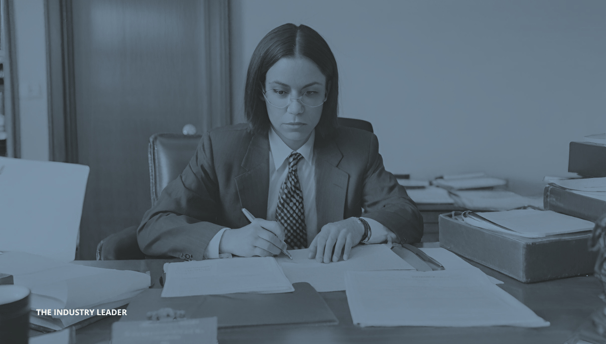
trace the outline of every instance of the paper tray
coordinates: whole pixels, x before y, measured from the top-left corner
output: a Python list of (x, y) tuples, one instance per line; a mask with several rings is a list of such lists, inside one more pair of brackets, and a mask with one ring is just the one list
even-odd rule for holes
[(458, 219), (461, 215), (443, 214), (439, 216), (439, 228), (440, 246), (460, 255), (500, 272), (524, 283), (536, 282), (593, 273), (597, 257), (597, 253), (588, 250), (588, 242), (592, 233), (582, 233), (563, 235), (534, 239), (500, 233), (472, 226)]

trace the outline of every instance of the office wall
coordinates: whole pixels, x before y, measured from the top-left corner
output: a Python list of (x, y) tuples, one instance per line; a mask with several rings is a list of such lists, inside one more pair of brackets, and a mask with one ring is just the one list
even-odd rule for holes
[(16, 51), (17, 62), (16, 60), (17, 73), (12, 76), (19, 78), (19, 109), (21, 157), (25, 159), (40, 160), (49, 160), (49, 141), (47, 84), (46, 37), (45, 29), (44, 0), (12, 0), (13, 8), (15, 33), (15, 41), (13, 47)]
[(567, 175), (568, 143), (585, 135), (606, 131), (606, 3), (602, 0), (492, 0), (414, 0), (307, 0), (231, 0), (232, 96), (235, 122), (243, 121), (243, 88), (248, 61), (258, 41), (271, 29), (286, 22), (309, 25), (322, 34), (332, 48), (339, 65), (341, 87), (340, 116), (371, 120), (380, 141), (380, 150), (389, 171), (410, 174), (414, 178), (432, 178), (438, 175), (482, 171), (494, 176), (508, 178), (512, 189), (523, 194), (541, 193), (544, 175)]

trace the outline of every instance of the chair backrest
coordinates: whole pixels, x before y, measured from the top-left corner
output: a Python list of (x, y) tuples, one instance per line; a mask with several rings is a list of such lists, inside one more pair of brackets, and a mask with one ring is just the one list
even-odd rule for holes
[[(179, 176), (194, 154), (202, 135), (189, 135), (166, 133), (158, 133), (150, 136), (148, 153), (150, 178), (151, 202), (153, 206), (168, 183)], [(340, 126), (351, 127), (373, 132), (373, 128), (371, 123), (364, 120), (347, 118), (338, 118), (338, 123)]]
[(151, 136), (149, 142), (148, 152), (150, 179), (151, 203), (155, 204), (162, 191), (167, 185), (171, 181), (179, 176), (194, 154), (202, 135), (189, 135), (166, 133), (159, 133)]

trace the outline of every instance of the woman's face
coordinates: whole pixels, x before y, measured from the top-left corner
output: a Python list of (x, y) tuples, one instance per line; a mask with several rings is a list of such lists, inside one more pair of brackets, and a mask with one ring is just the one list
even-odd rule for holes
[[(273, 128), (281, 139), (293, 150), (300, 148), (308, 139), (321, 118), (323, 105), (313, 107), (304, 105), (303, 97), (309, 99), (315, 97), (326, 98), (326, 78), (314, 62), (304, 57), (285, 57), (276, 62), (267, 72), (265, 81), (266, 103), (269, 119)], [(266, 100), (272, 97), (280, 99), (289, 105), (284, 108), (279, 108)]]

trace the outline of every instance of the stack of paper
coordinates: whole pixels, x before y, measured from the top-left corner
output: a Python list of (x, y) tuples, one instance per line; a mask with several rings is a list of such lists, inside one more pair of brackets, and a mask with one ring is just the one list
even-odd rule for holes
[(397, 255), (386, 245), (360, 245), (353, 247), (348, 260), (324, 264), (308, 257), (309, 249), (295, 250), (288, 251), (293, 255), (293, 260), (283, 257), (276, 258), (291, 283), (302, 282), (306, 282), (310, 284), (319, 292), (327, 292), (345, 290), (345, 274), (349, 271), (403, 270), (415, 270), (412, 266)]
[(26, 160), (0, 157), (0, 250), (20, 251), (45, 256), (65, 262), (74, 261), (83, 203), (89, 170), (88, 166), (55, 162)]
[(436, 187), (429, 187), (421, 189), (414, 189), (406, 190), (409, 196), (415, 203), (420, 204), (453, 204), (454, 200), (450, 197), (448, 191), (442, 188)]
[(273, 257), (261, 257), (257, 258), (238, 258), (197, 261), (174, 263), (166, 263), (163, 268), (166, 275), (166, 281), (161, 297), (176, 297), (200, 295), (213, 295), (254, 292), (261, 293), (281, 293), (294, 291), (293, 287), (276, 261)]
[(520, 236), (530, 238), (539, 238), (553, 235), (557, 235), (589, 231), (593, 229), (594, 223), (592, 222), (551, 211), (545, 211), (530, 209), (515, 210), (498, 212), (489, 212), (473, 213), (467, 214), (464, 218), (465, 222), (477, 227)]
[[(9, 252), (5, 251), (0, 253), (0, 271), (13, 275), (15, 285), (21, 285), (29, 288), (32, 292), (31, 301), (32, 316), (29, 320), (32, 324), (46, 329), (59, 330), (102, 314), (104, 310), (112, 309), (127, 304), (130, 298), (149, 287), (151, 278), (147, 274), (131, 271), (122, 271), (89, 267), (68, 263), (59, 262), (45, 257), (19, 252)], [(51, 310), (51, 316), (38, 316), (36, 309)], [(68, 315), (58, 314), (66, 310)], [(77, 311), (79, 315), (69, 315)]]
[(543, 197), (532, 198), (521, 196), (512, 192), (503, 190), (457, 190), (449, 192), (451, 197), (457, 206), (473, 210), (490, 210), (494, 211), (503, 210), (509, 210), (531, 205), (539, 208), (543, 208)]
[(507, 181), (502, 179), (486, 176), (482, 173), (472, 173), (474, 174), (469, 174), (445, 176), (435, 179), (432, 183), (437, 186), (450, 190), (480, 189), (483, 188), (492, 188), (506, 185)]
[(484, 275), (471, 270), (445, 270), (428, 272), (402, 271), (348, 272), (346, 279), (346, 295), (354, 324), (364, 327), (369, 326), (447, 326), (451, 327), (496, 326), (541, 327), (549, 326), (549, 322), (542, 319), (512, 296), (495, 285)]

